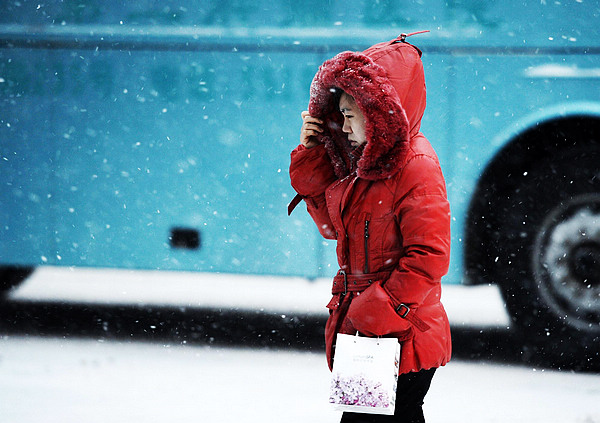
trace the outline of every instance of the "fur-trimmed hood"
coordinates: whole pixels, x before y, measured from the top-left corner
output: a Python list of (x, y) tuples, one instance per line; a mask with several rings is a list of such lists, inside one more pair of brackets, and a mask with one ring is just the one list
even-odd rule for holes
[(349, 174), (352, 158), (350, 154), (352, 150), (347, 141), (347, 135), (342, 131), (343, 119), (338, 104), (342, 89), (353, 97), (366, 119), (365, 129), (367, 141), (357, 165), (358, 176), (364, 179), (375, 180), (389, 178), (402, 168), (410, 138), (418, 133), (425, 106), (426, 91), (420, 50), (410, 44), (397, 39), (387, 42), (378, 44), (362, 52), (342, 52), (321, 65), (311, 84), (309, 108), (310, 115), (324, 120), (324, 131), (319, 137), (319, 141), (323, 142), (333, 164), (336, 176), (341, 178)]

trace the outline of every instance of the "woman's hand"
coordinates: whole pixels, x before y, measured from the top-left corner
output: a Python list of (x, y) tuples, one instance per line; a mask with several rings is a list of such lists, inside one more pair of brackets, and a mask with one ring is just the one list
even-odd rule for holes
[(323, 132), (321, 126), (324, 122), (322, 120), (315, 118), (310, 115), (308, 111), (303, 111), (301, 115), (302, 115), (303, 123), (301, 129), (300, 140), (301, 144), (308, 148), (316, 147), (320, 143), (316, 140), (315, 136)]

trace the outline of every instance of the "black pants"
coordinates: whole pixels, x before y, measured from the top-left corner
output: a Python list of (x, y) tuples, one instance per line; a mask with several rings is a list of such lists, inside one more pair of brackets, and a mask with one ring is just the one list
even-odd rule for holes
[(436, 369), (430, 369), (417, 372), (400, 375), (398, 381), (396, 403), (395, 411), (394, 415), (381, 415), (358, 413), (344, 412), (341, 419), (340, 423), (425, 423), (422, 407), (424, 398), (428, 391), (434, 374)]

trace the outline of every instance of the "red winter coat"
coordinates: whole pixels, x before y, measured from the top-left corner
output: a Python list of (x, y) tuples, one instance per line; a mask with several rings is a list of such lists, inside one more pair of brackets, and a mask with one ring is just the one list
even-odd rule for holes
[[(325, 330), (327, 359), (331, 369), (333, 360), (335, 336), (339, 333), (397, 337), (402, 344), (400, 374), (441, 366), (449, 361), (451, 353), (450, 329), (445, 311), (440, 301), (441, 289), (440, 279), (448, 271), (450, 243), (450, 216), (444, 180), (436, 154), (427, 140), (419, 131), (426, 97), (423, 69), (419, 50), (410, 44), (396, 40), (376, 45), (361, 53), (344, 52), (327, 61), (321, 66), (312, 83), (309, 115), (325, 120), (324, 131), (318, 138), (323, 143), (309, 150), (300, 144), (292, 153), (290, 171), (292, 185), (305, 201), (309, 212), (324, 238), (337, 239), (337, 254), (340, 270), (333, 281), (332, 298), (328, 306), (330, 314)], [(352, 151), (342, 130), (343, 119), (338, 107), (340, 89), (353, 96), (366, 119), (366, 143)]]

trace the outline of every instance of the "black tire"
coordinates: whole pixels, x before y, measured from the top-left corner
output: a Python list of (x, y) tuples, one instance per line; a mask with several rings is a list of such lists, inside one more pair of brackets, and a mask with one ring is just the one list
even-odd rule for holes
[(509, 313), (514, 324), (523, 335), (527, 345), (532, 347), (526, 355), (538, 357), (542, 363), (573, 368), (599, 368), (600, 352), (600, 151), (581, 151), (563, 153), (535, 164), (520, 176), (520, 181), (512, 193), (505, 193), (496, 212), (497, 232), (497, 256), (494, 277), (499, 283)]
[(0, 298), (5, 295), (7, 291), (14, 287), (18, 285), (22, 282), (33, 273), (34, 269), (33, 267), (17, 266), (0, 266)]

